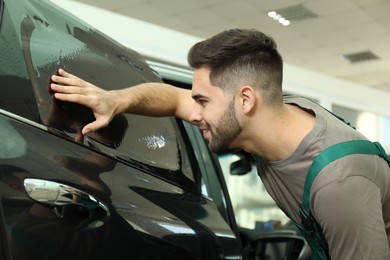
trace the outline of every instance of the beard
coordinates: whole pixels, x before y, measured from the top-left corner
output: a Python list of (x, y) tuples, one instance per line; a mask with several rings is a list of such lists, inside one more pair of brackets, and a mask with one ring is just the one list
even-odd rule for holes
[(212, 131), (212, 137), (210, 140), (208, 145), (210, 150), (215, 153), (223, 152), (224, 150), (228, 149), (230, 145), (237, 136), (241, 133), (242, 129), (236, 116), (234, 102), (235, 98), (229, 104), (227, 108), (222, 116), (218, 121), (218, 125), (216, 126), (214, 131)]

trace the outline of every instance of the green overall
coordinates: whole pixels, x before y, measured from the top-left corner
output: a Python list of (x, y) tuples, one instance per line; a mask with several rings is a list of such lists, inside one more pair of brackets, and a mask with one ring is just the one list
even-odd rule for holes
[(305, 181), (302, 202), (301, 207), (300, 205), (301, 224), (294, 222), (303, 235), (310, 246), (313, 254), (312, 259), (330, 259), (327, 244), (322, 234), (321, 229), (312, 215), (310, 209), (310, 192), (313, 181), (322, 169), (330, 163), (340, 158), (353, 154), (367, 154), (378, 155), (384, 158), (390, 166), (390, 157), (386, 155), (386, 153), (382, 146), (377, 142), (371, 142), (367, 140), (353, 140), (335, 144), (327, 148), (318, 155), (313, 162), (309, 170)]

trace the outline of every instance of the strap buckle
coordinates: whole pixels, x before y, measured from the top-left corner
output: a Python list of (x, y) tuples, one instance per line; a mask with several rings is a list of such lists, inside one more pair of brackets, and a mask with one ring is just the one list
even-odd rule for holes
[(309, 235), (312, 237), (315, 237), (315, 233), (312, 220), (311, 213), (306, 211), (303, 207), (304, 206), (300, 205), (300, 209), (301, 223), (304, 228), (308, 234)]

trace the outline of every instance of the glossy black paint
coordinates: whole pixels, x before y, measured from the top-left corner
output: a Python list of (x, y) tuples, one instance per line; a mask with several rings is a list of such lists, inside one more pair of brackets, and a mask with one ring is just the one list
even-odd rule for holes
[[(1, 259), (227, 259), (241, 259), (242, 251), (235, 224), (228, 212), (232, 209), (222, 180), (217, 167), (202, 166), (205, 159), (214, 161), (202, 140), (195, 135), (197, 129), (173, 118), (153, 118), (131, 115), (118, 115), (107, 128), (84, 138), (80, 133), (81, 127), (93, 119), (92, 111), (78, 105), (55, 101), (49, 88), (50, 76), (60, 68), (64, 68), (70, 72), (107, 89), (124, 87), (147, 81), (162, 81), (136, 52), (122, 46), (47, 1), (33, 0), (0, 0), (4, 7), (0, 31), (0, 119), (0, 139)], [(26, 176), (65, 184), (92, 195), (109, 207), (110, 215), (101, 226), (93, 226), (89, 213), (76, 205), (68, 205), (61, 208), (61, 218), (56, 213), (58, 209), (32, 200), (23, 190), (23, 180)]]
[[(1, 184), (2, 207), (8, 243), (14, 259), (47, 259), (98, 259), (106, 259), (108, 255), (112, 257), (131, 256), (142, 256), (146, 253), (153, 253), (164, 259), (218, 259), (226, 251), (225, 246), (236, 246), (235, 238), (213, 203), (199, 194), (187, 191), (156, 177), (153, 171), (120, 162), (99, 152), (94, 151), (41, 129), (1, 115), (0, 120), (2, 126), (7, 126), (7, 135), (25, 146), (23, 156), (14, 157), (9, 152), (9, 158), (1, 158)], [(74, 208), (68, 218), (58, 219), (51, 209), (31, 201), (22, 189), (22, 180), (25, 176), (48, 180), (53, 180), (76, 187), (91, 194), (110, 207), (111, 216), (104, 226), (94, 229), (84, 230), (79, 226), (89, 219)]]

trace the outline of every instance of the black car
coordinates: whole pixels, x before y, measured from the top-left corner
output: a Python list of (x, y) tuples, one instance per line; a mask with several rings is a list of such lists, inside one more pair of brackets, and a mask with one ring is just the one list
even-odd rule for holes
[(149, 66), (139, 54), (119, 44), (47, 0), (0, 0), (0, 237), (0, 259), (26, 260), (37, 259), (239, 259), (264, 255), (264, 241), (246, 237), (244, 241), (236, 224), (227, 188), (216, 155), (209, 152), (200, 132), (196, 127), (175, 118), (155, 118), (126, 114), (117, 115), (107, 127), (87, 136), (81, 135), (81, 128), (95, 118), (87, 107), (55, 100), (49, 88), (51, 75), (62, 68), (106, 89), (125, 87), (148, 81), (163, 81), (162, 77)]

